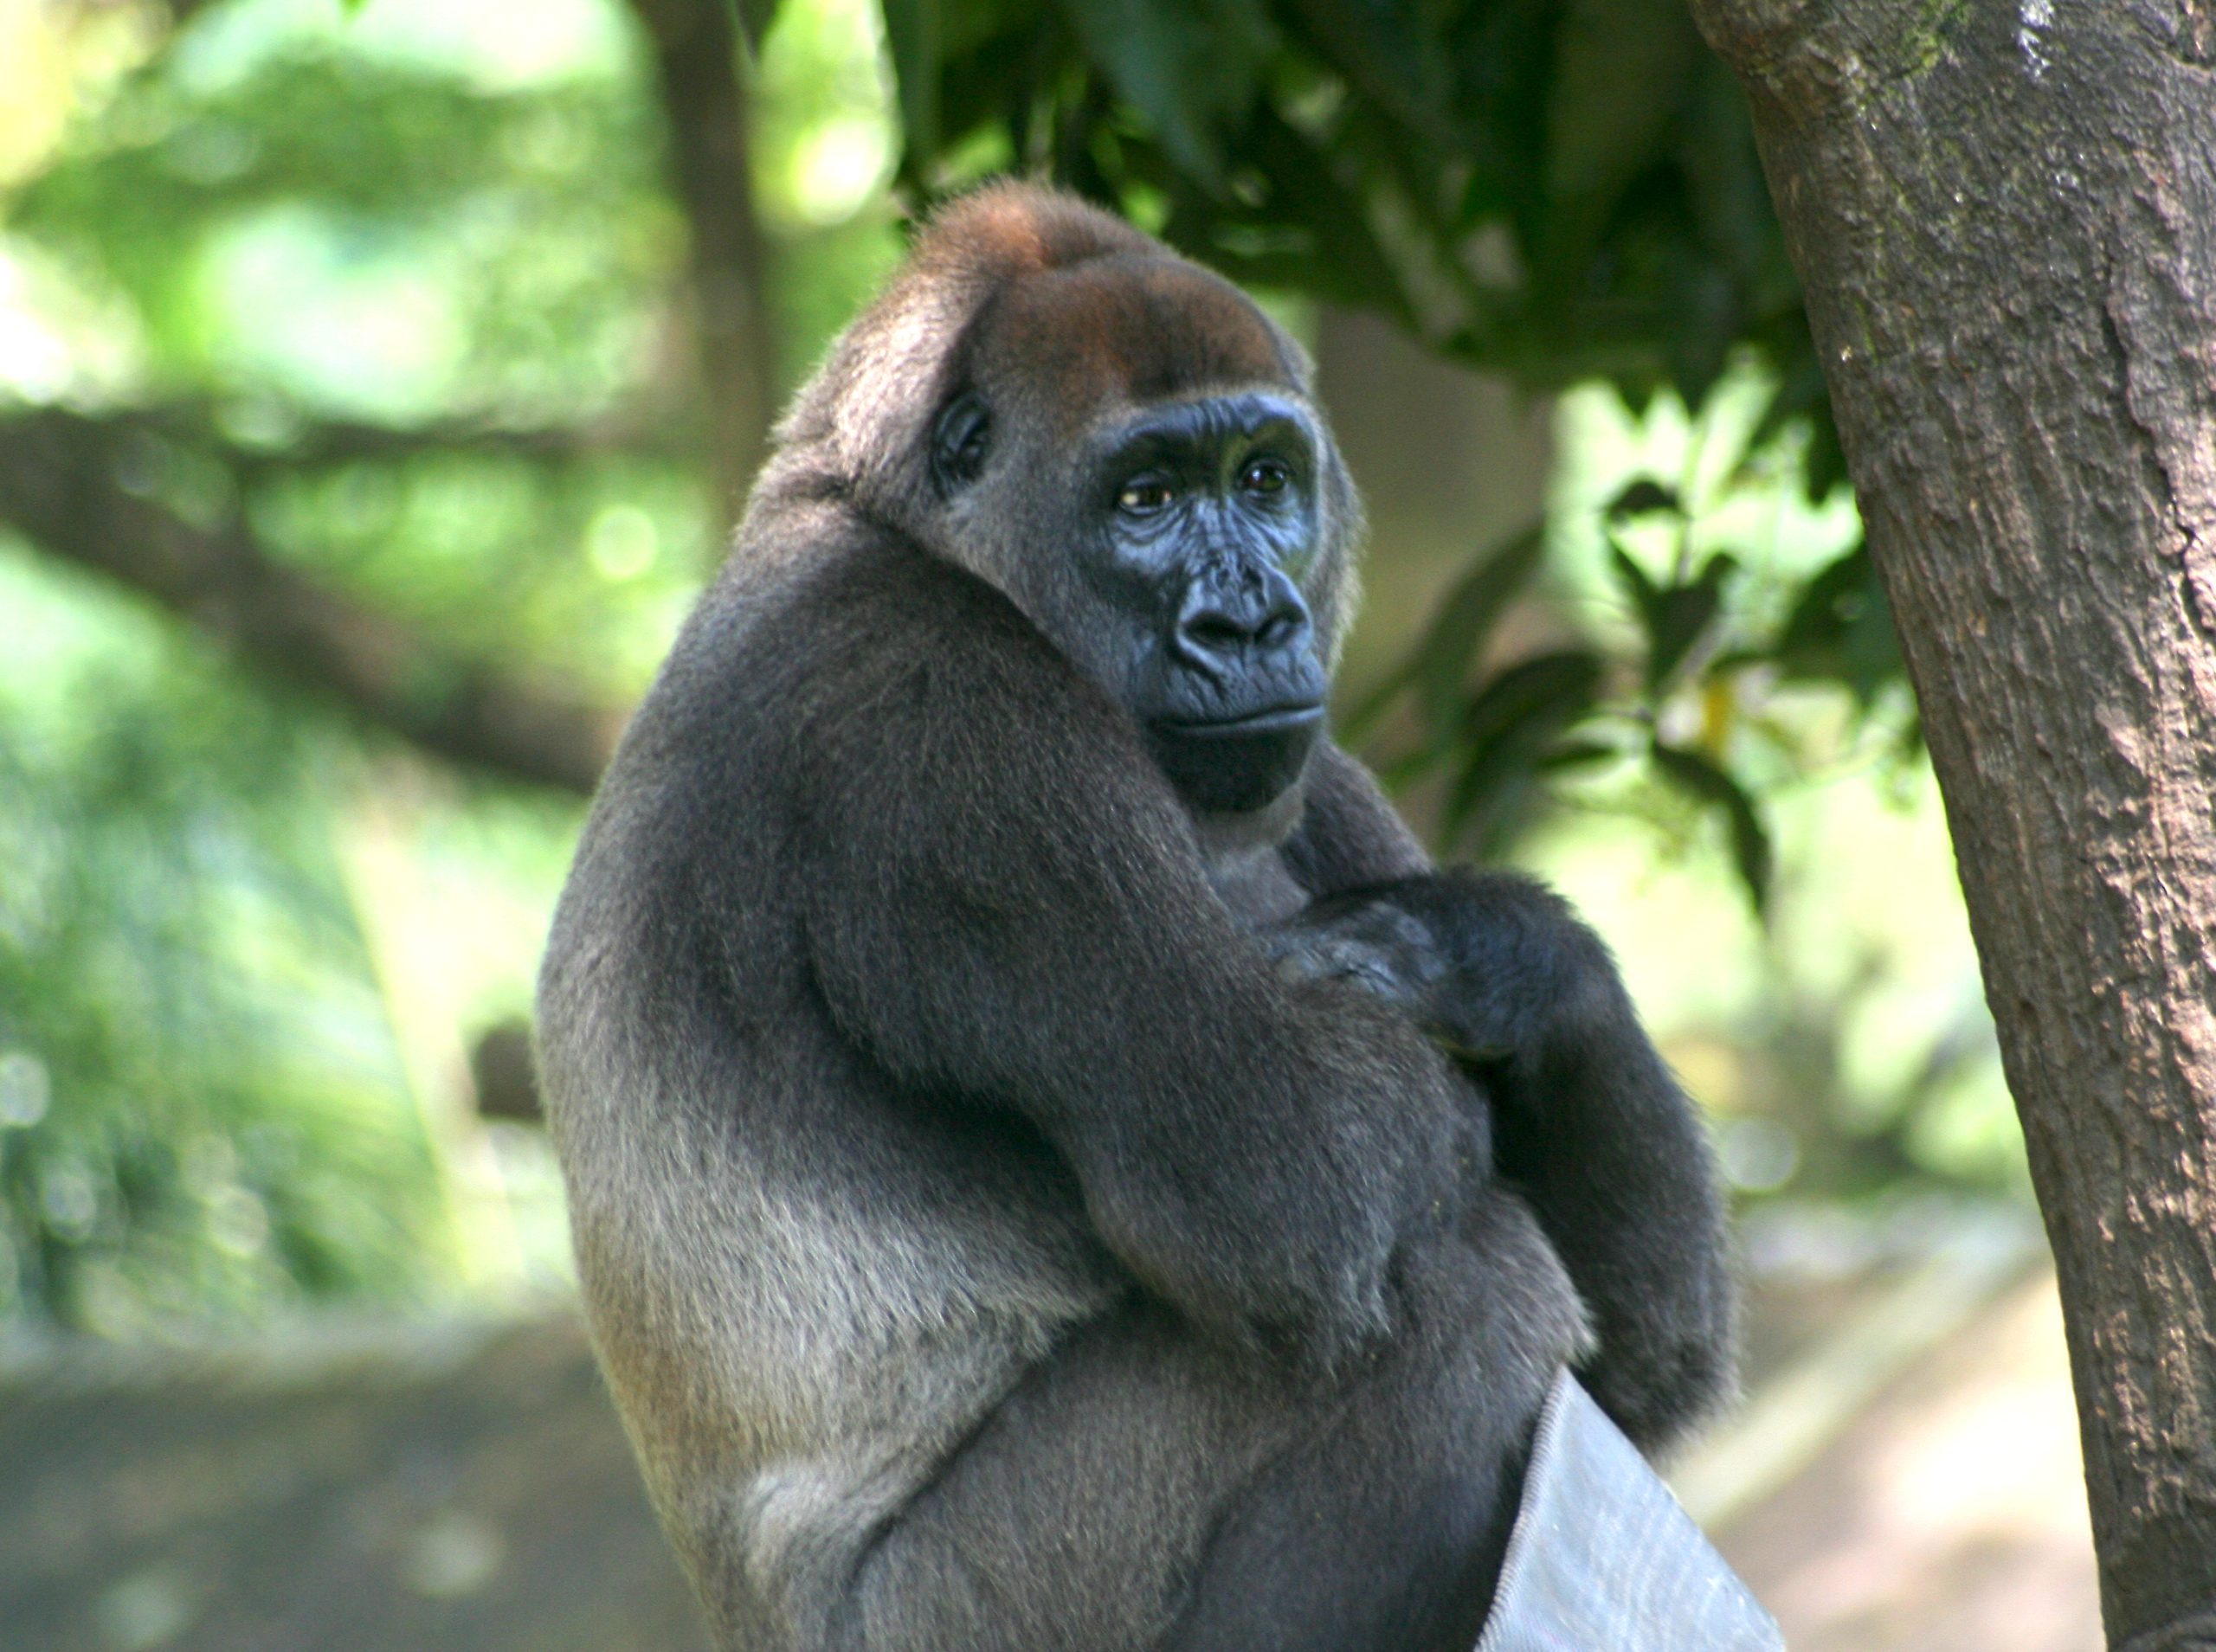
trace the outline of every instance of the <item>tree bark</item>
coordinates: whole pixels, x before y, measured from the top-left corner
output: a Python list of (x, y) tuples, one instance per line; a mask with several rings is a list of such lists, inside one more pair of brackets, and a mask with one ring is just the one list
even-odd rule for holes
[(1893, 607), (1946, 802), (1985, 980), (2061, 1281), (2110, 1644), (2138, 1651), (2216, 1645), (2216, 3), (2198, 0), (1692, 0), (1703, 29), (1748, 87), (1770, 183), (1798, 266), (1873, 553)]

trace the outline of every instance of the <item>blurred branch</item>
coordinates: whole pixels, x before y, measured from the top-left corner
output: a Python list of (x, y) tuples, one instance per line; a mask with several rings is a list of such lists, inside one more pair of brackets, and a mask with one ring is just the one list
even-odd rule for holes
[(426, 641), (389, 617), (331, 591), (269, 558), (235, 505), (227, 505), (205, 525), (186, 519), (138, 485), (157, 434), (138, 420), (96, 420), (47, 409), (0, 421), (0, 517), (50, 554), (99, 570), (153, 597), (222, 640), (244, 658), (338, 698), (359, 715), (443, 757), (530, 782), (582, 792), (591, 789), (623, 721), (622, 711), (563, 697), (512, 680)]
[(766, 248), (756, 214), (751, 182), (748, 118), (741, 76), (744, 60), (729, 8), (701, 0), (633, 0), (651, 44), (668, 127), (672, 183), (690, 223), (692, 297), (710, 421), (711, 464), (720, 522), (734, 522), (766, 447), (773, 393)]
[[(564, 460), (598, 454), (639, 456), (674, 451), (667, 432), (570, 426), (511, 429), (461, 420), (402, 427), (318, 420), (269, 443), (235, 440), (215, 429), (230, 457), (243, 466), (280, 462), (287, 466), (356, 460), (391, 460), (433, 451), (500, 454), (534, 460)], [(207, 408), (187, 407), (151, 408), (140, 416), (193, 440), (205, 440), (212, 429)]]

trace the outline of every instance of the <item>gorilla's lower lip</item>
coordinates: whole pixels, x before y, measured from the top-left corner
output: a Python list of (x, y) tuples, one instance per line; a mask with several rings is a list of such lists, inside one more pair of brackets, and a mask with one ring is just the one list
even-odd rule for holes
[(1156, 725), (1164, 731), (1182, 736), (1235, 736), (1290, 732), (1313, 725), (1323, 718), (1326, 709), (1321, 702), (1273, 707), (1232, 719), (1198, 721), (1161, 719)]

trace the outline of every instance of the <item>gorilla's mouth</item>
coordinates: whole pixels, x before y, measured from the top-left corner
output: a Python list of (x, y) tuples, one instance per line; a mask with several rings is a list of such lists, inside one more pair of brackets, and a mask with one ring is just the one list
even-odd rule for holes
[(1323, 720), (1326, 707), (1319, 701), (1278, 705), (1227, 718), (1192, 719), (1163, 718), (1156, 720), (1155, 728), (1175, 737), (1207, 739), (1289, 734), (1312, 728)]
[(1321, 701), (1304, 700), (1268, 706), (1231, 717), (1189, 720), (1159, 718), (1149, 723), (1150, 743), (1159, 763), (1190, 807), (1205, 813), (1244, 813), (1266, 807), (1295, 782), (1302, 773), (1325, 717)]

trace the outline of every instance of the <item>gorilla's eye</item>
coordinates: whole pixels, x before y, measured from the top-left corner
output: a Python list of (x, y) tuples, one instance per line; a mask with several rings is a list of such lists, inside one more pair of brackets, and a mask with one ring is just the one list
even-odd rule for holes
[(963, 391), (943, 410), (933, 430), (931, 453), (932, 474), (942, 495), (947, 495), (977, 478), (982, 472), (989, 453), (991, 434), (991, 416), (985, 404), (974, 391)]
[(1141, 478), (1126, 483), (1118, 496), (1117, 505), (1119, 511), (1132, 516), (1150, 516), (1163, 511), (1175, 501), (1175, 490), (1169, 484), (1158, 479)]
[(1282, 461), (1271, 458), (1259, 458), (1249, 461), (1240, 475), (1240, 486), (1249, 493), (1266, 497), (1277, 495), (1285, 490), (1291, 479), (1289, 469)]

